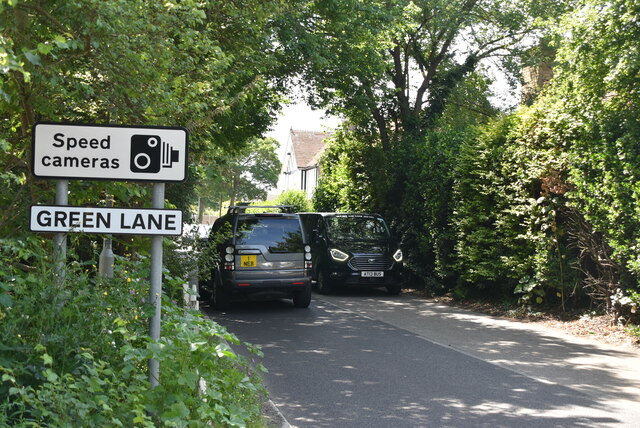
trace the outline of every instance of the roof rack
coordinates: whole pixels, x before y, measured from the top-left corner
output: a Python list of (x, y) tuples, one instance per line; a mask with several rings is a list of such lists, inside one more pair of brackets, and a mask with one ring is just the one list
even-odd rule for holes
[(246, 213), (246, 209), (279, 209), (283, 213), (294, 213), (294, 205), (284, 205), (262, 206), (253, 206), (241, 204), (242, 205), (229, 206), (227, 213), (230, 214), (237, 214)]

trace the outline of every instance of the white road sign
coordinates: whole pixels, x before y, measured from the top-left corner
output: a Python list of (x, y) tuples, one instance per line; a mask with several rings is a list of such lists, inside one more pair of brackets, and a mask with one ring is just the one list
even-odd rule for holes
[(178, 236), (182, 234), (182, 210), (115, 208), (83, 207), (59, 206), (49, 206), (39, 205), (30, 207), (30, 230), (34, 232), (80, 232), (94, 234), (122, 234)]
[(112, 125), (87, 125), (52, 123), (37, 123), (33, 129), (33, 145), (32, 149), (33, 171), (35, 177), (65, 179), (98, 179), (136, 181), (178, 182), (186, 180), (188, 135), (185, 128), (159, 127), (136, 127)]

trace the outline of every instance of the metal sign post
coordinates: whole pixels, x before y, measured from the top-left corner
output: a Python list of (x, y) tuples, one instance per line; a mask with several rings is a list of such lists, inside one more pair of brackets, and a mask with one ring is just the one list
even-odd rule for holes
[[(162, 278), (162, 271), (163, 249), (162, 243), (163, 237), (159, 235), (152, 236), (151, 259), (151, 279), (149, 300), (154, 306), (155, 310), (150, 322), (150, 337), (152, 341), (156, 341), (160, 339), (161, 316)], [(164, 203), (165, 183), (155, 183), (153, 187), (152, 200), (152, 207), (158, 209), (164, 208)], [(150, 359), (148, 364), (149, 370), (149, 380), (152, 389), (159, 385), (159, 362), (154, 359)]]
[[(64, 282), (66, 274), (65, 262), (67, 249), (67, 238), (66, 233), (57, 233), (54, 238), (54, 255), (56, 279), (58, 286)], [(68, 180), (58, 180), (56, 183), (56, 190), (55, 203), (59, 206), (66, 206), (68, 203)]]
[[(99, 276), (103, 278), (113, 278), (114, 273), (114, 269), (115, 257), (112, 248), (112, 240), (111, 235), (107, 235), (103, 240), (103, 247), (101, 252), (99, 256)], [(106, 207), (113, 207), (113, 200), (111, 196), (107, 194), (106, 201)]]

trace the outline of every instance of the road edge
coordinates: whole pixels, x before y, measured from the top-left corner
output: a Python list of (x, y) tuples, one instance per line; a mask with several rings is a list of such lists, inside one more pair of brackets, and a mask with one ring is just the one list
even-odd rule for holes
[(268, 422), (268, 427), (281, 428), (294, 428), (287, 420), (275, 404), (271, 399), (266, 399), (263, 404), (262, 412), (263, 416)]

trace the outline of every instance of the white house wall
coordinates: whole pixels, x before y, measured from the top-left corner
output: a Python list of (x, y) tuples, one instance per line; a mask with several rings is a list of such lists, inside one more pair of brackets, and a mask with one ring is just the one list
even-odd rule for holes
[[(306, 170), (306, 188), (307, 198), (311, 199), (317, 185), (318, 175), (318, 167)], [(301, 171), (300, 182), (302, 187), (302, 173)]]
[[(298, 169), (291, 136), (290, 135), (285, 145), (284, 158), (282, 161), (282, 168), (278, 180), (277, 187), (268, 192), (268, 199), (272, 200), (285, 191), (290, 190), (305, 190), (308, 199), (311, 199), (317, 185), (319, 170), (317, 166), (306, 170), (302, 170)], [(303, 189), (302, 177), (306, 172), (306, 185)]]

